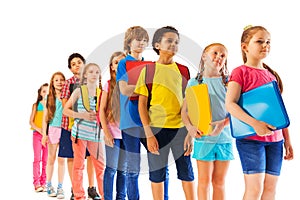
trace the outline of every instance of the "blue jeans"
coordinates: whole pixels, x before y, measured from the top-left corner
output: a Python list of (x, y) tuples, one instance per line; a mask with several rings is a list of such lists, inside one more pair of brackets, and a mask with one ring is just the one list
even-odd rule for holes
[(126, 196), (126, 162), (124, 161), (125, 157), (124, 152), (124, 148), (123, 141), (120, 139), (114, 139), (114, 146), (113, 148), (109, 146), (105, 146), (106, 154), (106, 166), (104, 174), (104, 178), (103, 182), (105, 183), (103, 187), (104, 187), (104, 199), (107, 200), (113, 200), (113, 191), (114, 177), (117, 171), (116, 186), (116, 200), (125, 200)]
[[(126, 153), (125, 160), (127, 167), (127, 192), (128, 200), (139, 200), (139, 194), (138, 179), (140, 171), (141, 156), (140, 151), (141, 143), (146, 147), (146, 143), (144, 131), (142, 127), (133, 127), (135, 128), (131, 128), (124, 130), (122, 130), (122, 137)], [(164, 192), (165, 200), (168, 200), (168, 183), (169, 181), (168, 170), (166, 167), (166, 179), (164, 182), (164, 188), (165, 188)]]

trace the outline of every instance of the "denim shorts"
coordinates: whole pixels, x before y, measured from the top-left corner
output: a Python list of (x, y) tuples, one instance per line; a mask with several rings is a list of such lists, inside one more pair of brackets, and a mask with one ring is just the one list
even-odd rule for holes
[(276, 176), (280, 175), (283, 157), (283, 140), (278, 142), (263, 142), (254, 140), (240, 139), (236, 139), (236, 145), (239, 155), (243, 171), (244, 174), (248, 174), (265, 173)]
[(193, 158), (197, 159), (195, 160), (208, 161), (215, 161), (217, 160), (222, 161), (226, 161), (233, 160), (234, 158), (233, 152), (232, 143), (220, 143), (222, 144), (214, 143), (206, 143), (203, 141), (199, 141), (195, 140), (194, 145), (193, 154)]
[(172, 150), (173, 158), (175, 162), (177, 171), (177, 178), (184, 181), (193, 181), (194, 177), (192, 165), (191, 161), (190, 156), (184, 156), (185, 151), (184, 150), (184, 142), (187, 132), (185, 128), (176, 129), (166, 128), (160, 129), (162, 128), (152, 128), (153, 133), (154, 133), (159, 145), (159, 151), (160, 155), (156, 155), (151, 153), (148, 153), (149, 172), (150, 176), (150, 181), (158, 183), (166, 180), (167, 173), (167, 169), (168, 165), (172, 164), (172, 160), (168, 160), (169, 156), (170, 150)]

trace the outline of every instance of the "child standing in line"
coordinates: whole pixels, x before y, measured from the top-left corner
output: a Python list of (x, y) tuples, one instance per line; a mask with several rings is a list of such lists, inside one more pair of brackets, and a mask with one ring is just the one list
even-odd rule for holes
[(33, 170), (33, 182), (34, 188), (36, 192), (40, 192), (45, 191), (46, 179), (46, 168), (48, 156), (48, 150), (47, 145), (45, 146), (42, 145), (42, 129), (43, 113), (45, 106), (45, 98), (48, 92), (48, 83), (43, 83), (38, 90), (38, 94), (36, 102), (32, 105), (32, 109), (29, 122), (32, 130), (33, 130), (33, 149), (34, 153)]
[(203, 83), (207, 83), (212, 112), (212, 124), (214, 127), (213, 131), (206, 136), (202, 135), (201, 131), (196, 127), (192, 125), (187, 112), (187, 101), (185, 98), (182, 109), (182, 119), (190, 135), (195, 138), (193, 156), (197, 160), (198, 176), (198, 187), (197, 189), (198, 199), (205, 200), (211, 199), (210, 196), (210, 184), (213, 188), (212, 197), (213, 200), (225, 200), (225, 179), (228, 169), (230, 161), (234, 159), (232, 145), (232, 139), (230, 131), (229, 122), (225, 108), (225, 101), (227, 78), (227, 49), (223, 44), (217, 43), (212, 43), (204, 48), (200, 62), (200, 71), (196, 78), (190, 79), (188, 83), (188, 87)]
[(116, 184), (116, 199), (125, 200), (126, 194), (126, 173), (124, 151), (124, 145), (122, 139), (121, 131), (119, 128), (120, 108), (119, 99), (119, 91), (116, 87), (116, 72), (119, 61), (125, 57), (125, 53), (119, 51), (113, 53), (110, 58), (109, 62), (110, 74), (110, 80), (107, 81), (103, 88), (102, 92), (100, 108), (100, 118), (102, 126), (103, 131), (105, 135), (104, 137), (106, 154), (106, 165), (104, 175), (104, 200), (113, 200), (113, 192), (114, 178), (117, 171)]
[[(68, 61), (68, 67), (73, 74), (73, 76), (66, 81), (63, 87), (61, 95), (62, 102), (64, 107), (65, 104), (70, 97), (73, 91), (80, 83), (80, 71), (85, 63), (85, 59), (80, 53), (74, 53), (69, 56)], [(73, 153), (71, 137), (71, 127), (70, 122), (68, 117), (63, 115), (62, 122), (62, 130), (60, 146), (58, 156), (59, 157), (67, 158), (67, 163), (69, 176), (72, 183), (73, 171)], [(91, 158), (88, 149), (86, 152), (87, 168), (88, 182), (89, 186), (87, 190), (88, 192), (88, 196), (94, 200), (100, 199), (99, 195), (96, 190), (94, 186), (94, 177), (95, 173)], [(71, 188), (71, 200), (73, 199), (74, 195)]]
[[(103, 149), (102, 144), (99, 140), (100, 136), (100, 127), (96, 120), (97, 91), (96, 91), (99, 86), (101, 76), (101, 72), (100, 68), (97, 64), (93, 63), (89, 63), (83, 68), (80, 79), (80, 85), (86, 85), (88, 90), (88, 97), (91, 110), (87, 111), (83, 104), (83, 98), (80, 88), (76, 88), (72, 94), (70, 98), (66, 103), (63, 112), (66, 116), (74, 118), (74, 124), (72, 127), (71, 136), (72, 134), (72, 145), (74, 153), (73, 173), (72, 182), (74, 197), (77, 200), (81, 200), (85, 199), (85, 193), (83, 187), (83, 173), (85, 157), (87, 148), (90, 154), (95, 169), (98, 187), (101, 196), (99, 198), (103, 195), (103, 182), (104, 164)], [(71, 109), (75, 107), (75, 102), (77, 102), (77, 111)]]
[(283, 154), (283, 142), (286, 152), (284, 159), (290, 160), (293, 159), (293, 149), (290, 140), (289, 133), (287, 128), (280, 130), (274, 130), (276, 127), (254, 118), (247, 114), (238, 104), (238, 100), (243, 93), (274, 80), (277, 81), (280, 91), (283, 92), (283, 84), (278, 74), (262, 61), (269, 54), (271, 41), (270, 33), (263, 26), (255, 26), (251, 27), (247, 27), (244, 31), (241, 38), (241, 47), (244, 64), (234, 69), (231, 74), (228, 85), (226, 97), (226, 108), (231, 115), (253, 127), (257, 135), (235, 140), (243, 170), (245, 185), (244, 200), (257, 199), (266, 199), (271, 200), (275, 199), (276, 187), (282, 166)]
[[(140, 171), (141, 156), (140, 152), (141, 142), (145, 147), (145, 134), (142, 125), (138, 110), (138, 100), (130, 100), (130, 97), (138, 95), (134, 94), (135, 85), (129, 84), (128, 77), (130, 72), (126, 71), (126, 61), (139, 61), (144, 60), (142, 54), (148, 44), (149, 36), (147, 32), (143, 27), (139, 26), (133, 26), (128, 28), (125, 34), (124, 41), (124, 49), (126, 57), (120, 61), (118, 65), (116, 79), (120, 92), (120, 128), (122, 132), (122, 138), (125, 150), (125, 162), (127, 170), (126, 177), (127, 175), (127, 193), (128, 199), (133, 200), (138, 200), (140, 197), (139, 192), (139, 188), (138, 179)], [(166, 189), (164, 192), (165, 196), (165, 200), (168, 200), (168, 192)], [(168, 185), (168, 175), (165, 184)], [(168, 188), (167, 186), (164, 188)]]
[(175, 27), (167, 26), (156, 30), (153, 37), (152, 44), (154, 51), (159, 55), (159, 59), (156, 61), (151, 96), (150, 106), (148, 109), (148, 100), (149, 92), (145, 83), (146, 75), (146, 68), (143, 69), (140, 75), (136, 86), (135, 93), (139, 94), (139, 104), (138, 106), (139, 112), (147, 140), (147, 149), (150, 153), (148, 155), (149, 171), (153, 197), (154, 200), (163, 200), (164, 183), (166, 179), (167, 168), (168, 164), (168, 157), (171, 148), (176, 165), (178, 178), (182, 181), (182, 186), (187, 200), (191, 200), (195, 199), (193, 182), (194, 177), (190, 155), (192, 148), (192, 138), (188, 135), (181, 118), (181, 108), (183, 100), (182, 87), (182, 77), (177, 64), (174, 62), (173, 57), (178, 52), (179, 34)]
[(52, 197), (56, 196), (59, 200), (64, 198), (63, 183), (65, 170), (64, 159), (59, 157), (57, 158), (58, 164), (58, 181), (57, 191), (56, 193), (51, 181), (52, 179), (57, 152), (57, 149), (59, 145), (61, 133), (62, 108), (62, 103), (60, 99), (61, 90), (63, 85), (65, 81), (65, 77), (63, 73), (59, 72), (55, 72), (52, 76), (50, 81), (49, 92), (46, 101), (46, 109), (44, 110), (43, 125), (42, 133), (43, 133), (42, 143), (44, 146), (48, 143), (48, 158), (46, 170), (47, 178), (47, 192), (48, 196)]

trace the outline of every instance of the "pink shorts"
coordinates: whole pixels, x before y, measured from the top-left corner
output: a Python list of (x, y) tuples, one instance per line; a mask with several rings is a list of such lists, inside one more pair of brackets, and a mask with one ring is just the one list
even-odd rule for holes
[(48, 135), (48, 140), (50, 144), (58, 144), (60, 140), (61, 134), (61, 127), (57, 127), (49, 126)]

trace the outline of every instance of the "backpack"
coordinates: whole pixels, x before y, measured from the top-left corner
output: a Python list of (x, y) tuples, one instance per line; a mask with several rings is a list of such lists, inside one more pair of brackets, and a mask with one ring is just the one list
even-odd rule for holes
[[(99, 114), (100, 101), (102, 93), (102, 91), (101, 89), (97, 87), (96, 90), (96, 95), (94, 98), (96, 102), (96, 110), (97, 126), (99, 126), (98, 132), (95, 133), (95, 138), (96, 138), (98, 134), (98, 140), (97, 155), (97, 159), (98, 159), (100, 148), (99, 150), (100, 132), (101, 126)], [(80, 89), (82, 100), (83, 105), (87, 112), (91, 110), (90, 107), (89, 96), (88, 89), (86, 85), (82, 85), (81, 84)], [(82, 123), (83, 119), (79, 119), (78, 123), (77, 124), (77, 130), (75, 139), (75, 143), (77, 143), (78, 137), (78, 127), (81, 121)]]
[[(80, 87), (80, 91), (83, 103), (83, 105), (86, 110), (86, 111), (90, 111), (89, 97), (88, 90), (88, 89), (86, 85), (81, 85)], [(97, 123), (101, 128), (101, 125), (99, 116), (100, 98), (101, 100), (102, 91), (101, 89), (97, 87), (96, 90), (96, 96), (94, 97), (96, 102), (96, 111)], [(69, 129), (72, 129), (72, 127), (74, 123), (74, 118), (69, 117)], [(74, 111), (77, 111), (77, 100), (74, 104)]]
[[(151, 63), (146, 65), (145, 80), (146, 85), (148, 92), (148, 100), (147, 105), (148, 109), (149, 109), (152, 96), (152, 87), (155, 70), (156, 65), (155, 62)], [(184, 65), (180, 64), (176, 62), (176, 64), (183, 78), (182, 79), (182, 94), (184, 98), (185, 90), (187, 83), (190, 78), (190, 73), (188, 67)]]

